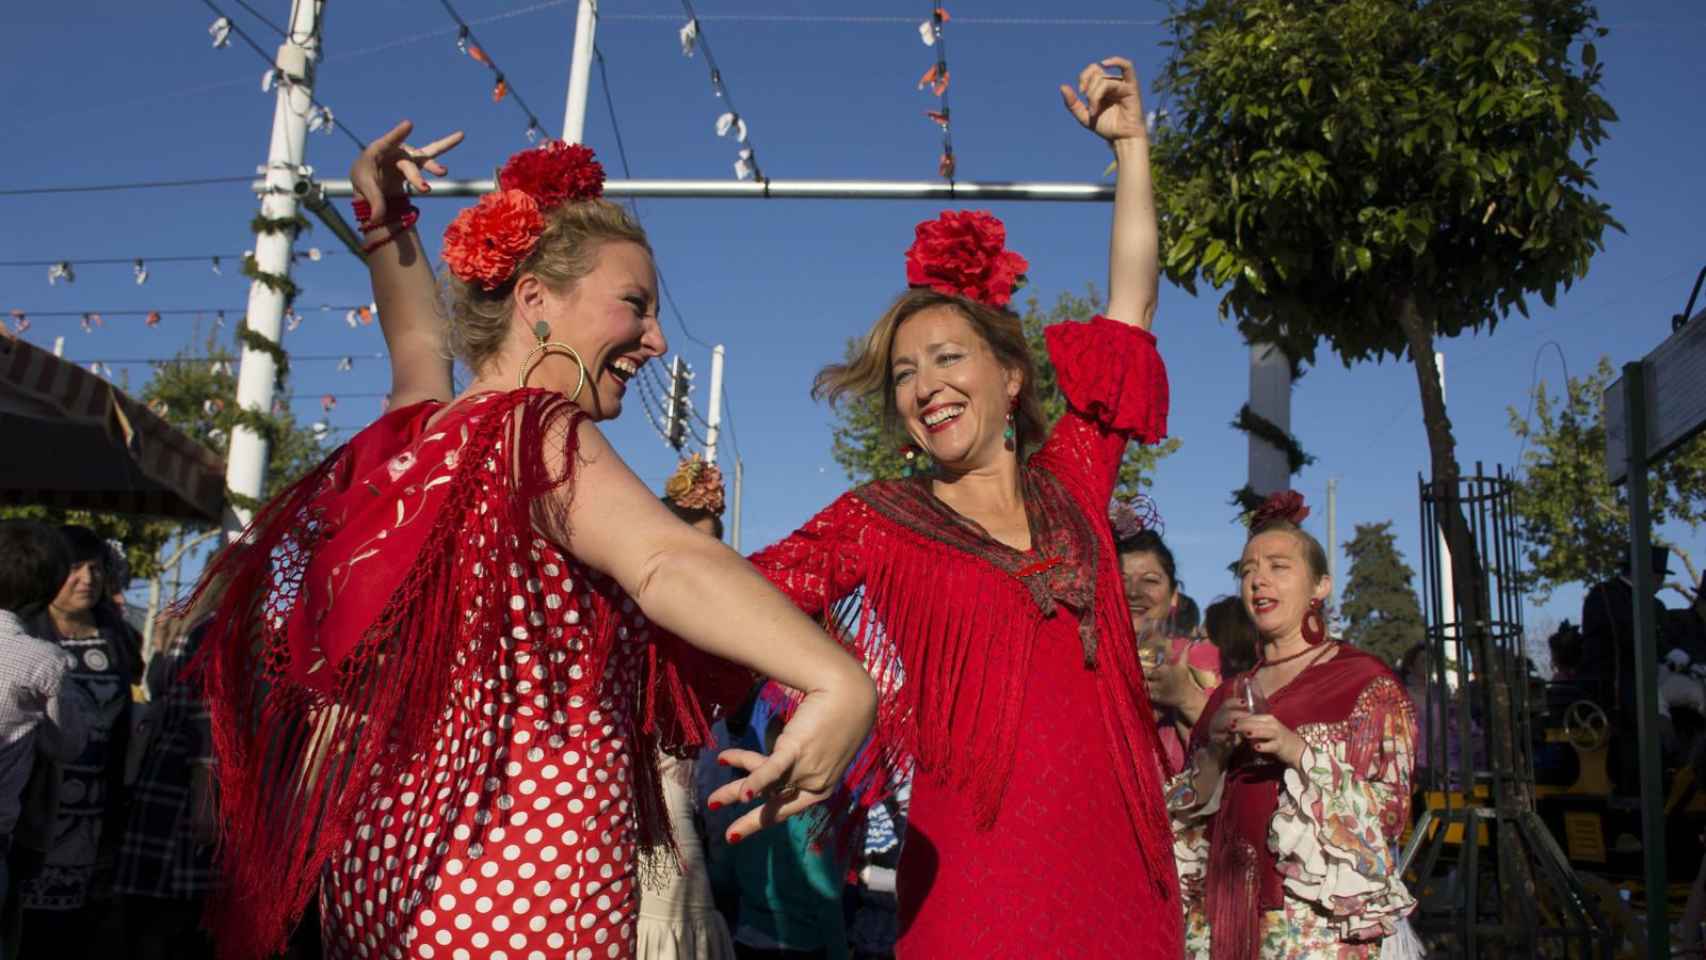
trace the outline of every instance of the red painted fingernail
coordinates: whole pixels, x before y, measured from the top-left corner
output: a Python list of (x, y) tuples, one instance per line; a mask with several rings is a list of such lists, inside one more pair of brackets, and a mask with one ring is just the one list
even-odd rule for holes
[(745, 790), (742, 795), (744, 801), (748, 802), (752, 800), (754, 795), (751, 790)]
[(728, 838), (730, 843), (735, 844), (740, 842), (742, 838), (742, 835), (738, 833), (730, 833)]
[(721, 757), (717, 758), (717, 763), (722, 766), (728, 766), (729, 762), (725, 759)]
[(708, 803), (708, 810), (715, 811), (721, 808), (722, 803), (711, 799)]

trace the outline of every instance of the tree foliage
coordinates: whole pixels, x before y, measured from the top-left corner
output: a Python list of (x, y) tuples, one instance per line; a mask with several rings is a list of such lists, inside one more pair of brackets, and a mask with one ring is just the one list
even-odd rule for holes
[[(1614, 487), (1607, 481), (1603, 394), (1617, 374), (1608, 358), (1602, 357), (1594, 371), (1583, 378), (1569, 377), (1562, 395), (1553, 396), (1542, 382), (1533, 393), (1532, 418), (1522, 417), (1514, 407), (1508, 411), (1511, 429), (1523, 442), (1522, 476), (1515, 489), (1514, 506), (1518, 529), (1524, 543), (1525, 585), (1537, 602), (1544, 603), (1556, 589), (1573, 584), (1588, 585), (1613, 577), (1628, 554), (1628, 510), (1622, 487)], [(1655, 527), (1674, 520), (1695, 529), (1706, 519), (1706, 437), (1698, 437), (1649, 470), (1650, 513)], [(1693, 596), (1695, 578), (1679, 578), (1671, 585), (1686, 596)], [(1692, 561), (1677, 545), (1669, 545), (1686, 564)]]
[(1340, 611), (1346, 641), (1379, 657), (1388, 664), (1395, 665), (1406, 651), (1425, 639), (1425, 626), (1414, 582), (1414, 573), (1397, 549), (1391, 521), (1356, 525), (1353, 538), (1343, 545), (1350, 563)]
[[(900, 477), (906, 462), (899, 451), (906, 438), (893, 430), (885, 419), (883, 397), (848, 398), (835, 408), (832, 455), (854, 483)], [(1101, 311), (1104, 304), (1093, 286), (1082, 297), (1063, 292), (1052, 308), (1045, 311), (1035, 297), (1030, 298), (1021, 317), (1037, 374), (1039, 395), (1050, 425), (1066, 412), (1066, 401), (1058, 386), (1057, 375), (1048, 356), (1042, 329), (1051, 324), (1085, 319)], [(1155, 463), (1179, 448), (1179, 439), (1171, 438), (1156, 446), (1129, 445), (1122, 467), (1115, 496), (1130, 497), (1150, 485)], [(861, 341), (853, 338), (846, 346), (849, 357), (858, 351)]]
[(1191, 290), (1199, 278), (1226, 292), (1221, 303), (1251, 342), (1277, 342), (1290, 357), (1312, 361), (1322, 338), (1347, 362), (1403, 354), (1409, 345), (1395, 320), (1400, 298), (1412, 298), (1433, 334), (1446, 337), (1496, 324), (1513, 307), (1526, 313), (1528, 294), (1538, 294), (1548, 303), (1586, 269), (1612, 219), (1607, 206), (1593, 197), (1592, 154), (1616, 114), (1598, 93), (1603, 70), (1591, 41), (1575, 48), (1576, 40), (1598, 33), (1594, 8), (1578, 0), (1351, 0), (1302, 4), (1289, 0), (1191, 0), (1173, 13), (1174, 52), (1158, 81), (1169, 115), (1156, 136), (1154, 155), (1167, 272)]
[[(211, 334), (201, 343), (192, 342), (156, 368), (137, 396), (166, 421), (224, 458), (232, 431), (243, 418), (236, 403), (236, 354)], [(209, 523), (36, 506), (5, 508), (4, 515), (88, 526), (100, 536), (123, 544), (133, 575), (145, 579), (159, 575), (174, 536), (209, 529)], [(283, 403), (269, 415), (259, 418), (271, 440), (265, 491), (267, 497), (288, 485), (324, 457), (326, 450), (317, 432), (298, 423)]]

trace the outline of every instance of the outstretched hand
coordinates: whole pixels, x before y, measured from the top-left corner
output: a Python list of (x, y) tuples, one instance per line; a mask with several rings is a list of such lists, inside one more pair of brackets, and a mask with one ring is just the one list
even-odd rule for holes
[(431, 187), (422, 172), (444, 177), (449, 171), (437, 158), (452, 149), (464, 139), (463, 132), (457, 131), (417, 149), (404, 142), (413, 128), (412, 121), (404, 120), (373, 142), (358, 155), (351, 168), (350, 177), (355, 192), (371, 206), (373, 222), (382, 222), (385, 218), (387, 197), (403, 196), (406, 185), (418, 193), (431, 193)]
[(864, 741), (874, 716), (875, 692), (868, 683), (860, 690), (809, 693), (773, 742), (770, 756), (740, 748), (720, 752), (719, 763), (748, 771), (746, 775), (727, 784), (712, 793), (708, 801), (713, 808), (760, 799), (764, 802), (735, 821), (724, 834), (730, 842), (736, 842), (825, 800), (837, 791), (842, 777)]
[(1076, 88), (1063, 84), (1060, 88), (1066, 108), (1085, 127), (1110, 142), (1147, 136), (1140, 86), (1132, 62), (1123, 57), (1112, 57), (1088, 65), (1080, 72)]

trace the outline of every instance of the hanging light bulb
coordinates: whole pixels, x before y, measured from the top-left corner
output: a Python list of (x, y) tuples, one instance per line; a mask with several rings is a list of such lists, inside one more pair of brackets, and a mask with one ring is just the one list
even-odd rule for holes
[(212, 41), (213, 48), (218, 49), (225, 48), (229, 43), (229, 37), (232, 30), (232, 22), (226, 16), (220, 16), (209, 26), (208, 31)]
[(216, 275), (222, 275), (222, 270), (221, 259), (218, 255), (211, 258), (211, 266), (212, 272)]
[(69, 284), (75, 282), (75, 273), (72, 264), (68, 261), (62, 261), (49, 267), (48, 278), (50, 285), (56, 285), (59, 280), (63, 280)]
[(143, 260), (139, 258), (134, 261), (133, 269), (136, 285), (142, 285), (148, 280), (148, 270)]

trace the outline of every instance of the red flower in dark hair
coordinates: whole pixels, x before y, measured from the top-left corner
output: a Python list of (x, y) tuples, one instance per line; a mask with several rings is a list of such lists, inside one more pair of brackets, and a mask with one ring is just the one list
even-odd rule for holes
[(564, 202), (592, 199), (602, 196), (605, 174), (591, 149), (579, 144), (568, 144), (560, 140), (551, 140), (540, 145), (517, 153), (507, 160), (498, 177), (500, 190), (521, 190), (532, 197), (542, 211), (547, 211)]
[(936, 219), (917, 224), (915, 242), (906, 254), (908, 284), (914, 287), (925, 287), (944, 293), (963, 297), (997, 308), (1007, 308), (1014, 291), (1022, 285), (1029, 263), (1024, 257), (1005, 248), (1005, 226), (999, 219), (984, 211), (945, 211)]
[(1279, 521), (1285, 521), (1298, 526), (1310, 515), (1310, 509), (1305, 505), (1303, 496), (1296, 491), (1288, 489), (1271, 495), (1252, 513), (1249, 526), (1251, 530), (1259, 530), (1266, 525)]

